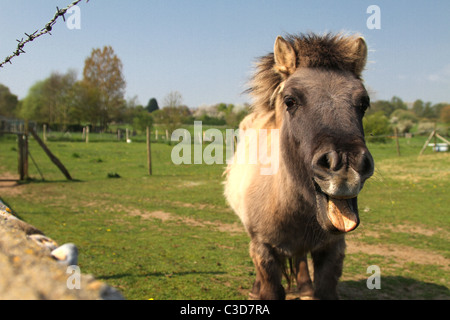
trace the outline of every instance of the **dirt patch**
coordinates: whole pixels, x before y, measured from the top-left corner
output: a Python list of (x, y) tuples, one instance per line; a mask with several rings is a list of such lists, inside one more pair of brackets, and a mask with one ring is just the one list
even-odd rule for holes
[(379, 255), (384, 257), (393, 258), (398, 263), (402, 264), (412, 262), (419, 264), (439, 265), (447, 272), (449, 269), (450, 260), (436, 253), (430, 251), (426, 251), (407, 246), (395, 245), (390, 244), (388, 245), (381, 244), (373, 245), (363, 243), (359, 241), (351, 241), (347, 241), (347, 248), (346, 252), (349, 254), (359, 253), (363, 253), (371, 255)]
[[(431, 230), (430, 227), (418, 224), (405, 224), (395, 224), (397, 225), (389, 224), (378, 224), (379, 231), (381, 230), (393, 232), (404, 233), (427, 236), (427, 237), (436, 236), (446, 239), (450, 238), (450, 233), (446, 230), (439, 227), (435, 227)], [(380, 233), (376, 231), (371, 230), (364, 228), (364, 224), (361, 222), (360, 228), (357, 233), (348, 235), (346, 239), (361, 239), (367, 237), (380, 238)]]
[(216, 221), (215, 222), (205, 221), (197, 219), (190, 217), (181, 217), (174, 214), (162, 211), (156, 211), (150, 212), (137, 209), (131, 209), (127, 208), (126, 212), (132, 216), (138, 216), (144, 219), (157, 219), (163, 222), (174, 222), (178, 224), (182, 224), (194, 227), (212, 227), (218, 231), (227, 233), (232, 234), (236, 234), (244, 232), (243, 227), (237, 223), (229, 224)]
[(210, 204), (198, 203), (192, 204), (194, 203), (189, 203), (178, 201), (171, 201), (167, 204), (178, 206), (176, 207), (191, 208), (198, 210), (212, 210), (222, 212), (232, 212), (230, 208), (221, 208), (217, 206)]
[(385, 160), (377, 162), (377, 172), (380, 177), (389, 176), (389, 179), (404, 181), (408, 181), (412, 183), (419, 183), (425, 181), (434, 181), (432, 182), (447, 181), (450, 177), (450, 171), (446, 170), (440, 170), (434, 163), (449, 163), (450, 159), (450, 154), (443, 153), (441, 154), (434, 154), (431, 156), (423, 156), (418, 159), (416, 163), (405, 165), (399, 160)]
[[(181, 224), (193, 227), (207, 227), (212, 228), (220, 232), (231, 234), (239, 234), (245, 232), (244, 227), (239, 223), (234, 223), (230, 224), (217, 221), (212, 222), (198, 219), (191, 217), (186, 217), (160, 210), (154, 211), (148, 211), (130, 207), (126, 207), (117, 204), (112, 207), (104, 206), (109, 210), (116, 212), (124, 212), (130, 216), (138, 216), (145, 220), (152, 219), (157, 219), (163, 222), (171, 222), (182, 225)], [(195, 209), (212, 207), (210, 204), (192, 204), (180, 202), (173, 202), (171, 203), (181, 207), (197, 208)]]
[(444, 238), (449, 238), (450, 236), (447, 230), (441, 229), (443, 228), (438, 228), (430, 229), (424, 226), (418, 225), (409, 225), (401, 224), (403, 225), (387, 226), (386, 229), (388, 229), (394, 232), (409, 233), (422, 235), (427, 236), (441, 235)]
[(173, 214), (162, 211), (157, 211), (151, 212), (143, 211), (136, 209), (130, 209), (132, 210), (127, 210), (129, 215), (134, 216), (138, 216), (144, 219), (158, 219), (163, 221), (164, 222), (169, 221), (174, 219)]
[(179, 207), (189, 208), (193, 208), (199, 210), (203, 210), (211, 206), (207, 205), (208, 204), (196, 204), (188, 203), (177, 201), (172, 201), (171, 204), (172, 204)]
[(185, 182), (181, 185), (180, 186), (184, 188), (186, 187), (190, 188), (188, 187), (194, 187), (202, 185), (206, 183), (207, 182), (199, 181), (187, 181)]
[(13, 196), (17, 196), (22, 194), (22, 192), (23, 188), (21, 188), (22, 186), (16, 181), (19, 179), (18, 175), (13, 174), (8, 172), (3, 172), (1, 173), (0, 174), (0, 195)]
[(244, 226), (242, 224), (238, 223), (235, 223), (231, 224), (219, 224), (217, 227), (219, 231), (227, 233), (241, 233), (245, 232)]

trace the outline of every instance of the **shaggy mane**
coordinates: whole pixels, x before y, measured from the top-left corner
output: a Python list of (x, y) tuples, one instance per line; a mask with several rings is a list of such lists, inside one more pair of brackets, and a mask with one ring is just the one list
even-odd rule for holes
[[(322, 36), (313, 34), (301, 35), (287, 35), (284, 39), (291, 44), (294, 49), (297, 58), (296, 62), (297, 68), (319, 68), (343, 70), (353, 72), (359, 79), (363, 70), (358, 70), (357, 58), (351, 49), (357, 36), (345, 36), (341, 34), (327, 34)], [(256, 64), (256, 71), (250, 82), (251, 87), (246, 91), (254, 97), (253, 113), (264, 114), (274, 110), (274, 106), (271, 102), (273, 93), (286, 78), (275, 69), (274, 53), (270, 53), (265, 56), (261, 57)]]

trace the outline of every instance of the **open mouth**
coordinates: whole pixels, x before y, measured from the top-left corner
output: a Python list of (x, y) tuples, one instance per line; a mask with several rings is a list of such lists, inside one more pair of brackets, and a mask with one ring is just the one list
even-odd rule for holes
[(325, 230), (335, 233), (346, 233), (355, 230), (358, 226), (360, 221), (359, 217), (356, 197), (348, 199), (336, 199), (322, 192), (316, 184), (316, 198), (318, 209), (318, 220), (319, 222)]

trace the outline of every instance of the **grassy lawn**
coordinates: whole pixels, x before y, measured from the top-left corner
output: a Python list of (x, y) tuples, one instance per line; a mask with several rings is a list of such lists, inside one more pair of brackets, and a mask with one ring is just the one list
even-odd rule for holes
[[(147, 176), (145, 143), (135, 139), (133, 143), (115, 142), (83, 142), (49, 141), (48, 146), (67, 168), (76, 182), (68, 182), (34, 141), (30, 140), (30, 151), (46, 180), (40, 181), (40, 176), (30, 159), (30, 175), (36, 180), (16, 186), (9, 184), (0, 185), (0, 198), (14, 210), (20, 218), (34, 225), (60, 243), (74, 242), (80, 250), (79, 264), (83, 273), (90, 273), (116, 287), (129, 299), (246, 299), (254, 279), (254, 268), (248, 253), (248, 238), (238, 219), (226, 204), (223, 196), (222, 173), (225, 165), (174, 165), (170, 158), (172, 147), (161, 143), (152, 144), (154, 176)], [(367, 183), (359, 199), (362, 225), (348, 237), (347, 259), (339, 289), (342, 299), (449, 299), (450, 278), (449, 273), (450, 191), (450, 154), (427, 151), (421, 158), (417, 158), (426, 136), (410, 139), (400, 139), (402, 157), (397, 156), (394, 143), (368, 145), (376, 161), (376, 174)], [(0, 178), (17, 177), (17, 144), (14, 137), (2, 137), (0, 141)], [(381, 290), (368, 290), (366, 284), (367, 268), (372, 265), (380, 266), (381, 273)], [(109, 178), (116, 173), (121, 178)]]

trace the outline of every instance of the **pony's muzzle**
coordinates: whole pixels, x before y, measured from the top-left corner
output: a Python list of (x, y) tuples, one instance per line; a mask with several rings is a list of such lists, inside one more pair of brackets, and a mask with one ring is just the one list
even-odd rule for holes
[(374, 168), (374, 164), (373, 159), (369, 151), (365, 148), (361, 148), (359, 152), (342, 152), (330, 151), (323, 153), (316, 154), (313, 158), (312, 167), (314, 174), (314, 180), (320, 188), (322, 192), (335, 199), (350, 199), (356, 197), (362, 188), (366, 180), (373, 174)]

